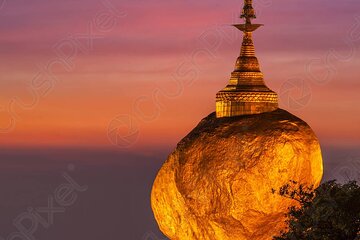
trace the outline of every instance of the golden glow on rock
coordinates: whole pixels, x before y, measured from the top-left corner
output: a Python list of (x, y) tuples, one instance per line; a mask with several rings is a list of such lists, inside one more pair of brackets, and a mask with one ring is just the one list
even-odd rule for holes
[(321, 151), (317, 138), (311, 129), (305, 122), (285, 111), (279, 109), (275, 111), (254, 115), (226, 118), (216, 118), (215, 113), (202, 120), (196, 128), (179, 143), (176, 149), (169, 157), (159, 172), (153, 186), (151, 198), (152, 208), (156, 219), (162, 232), (172, 240), (190, 240), (194, 239), (209, 240), (220, 240), (270, 239), (284, 229), (285, 214), (290, 206), (295, 204), (292, 200), (286, 199), (272, 193), (272, 189), (278, 189), (290, 180), (294, 180), (307, 185), (319, 185), (323, 172)]
[(317, 138), (311, 129), (305, 122), (285, 111), (278, 108), (278, 96), (265, 85), (255, 51), (251, 33), (262, 25), (251, 23), (251, 19), (255, 18), (255, 12), (252, 6), (252, 0), (244, 0), (244, 7), (241, 17), (245, 18), (245, 24), (238, 24), (234, 26), (244, 32), (244, 36), (241, 51), (228, 85), (216, 95), (216, 112), (203, 119), (197, 127), (179, 143), (176, 149), (169, 157), (159, 172), (154, 183), (151, 196), (152, 209), (162, 232), (172, 240), (269, 240), (285, 228), (285, 215), (290, 207), (297, 203), (293, 201), (272, 193), (272, 189), (278, 189), (292, 180), (302, 184), (318, 186), (321, 180), (323, 172), (321, 151)]

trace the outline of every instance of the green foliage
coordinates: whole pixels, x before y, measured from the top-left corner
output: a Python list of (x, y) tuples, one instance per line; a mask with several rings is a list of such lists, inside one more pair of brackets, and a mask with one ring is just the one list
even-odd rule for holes
[(282, 232), (280, 236), (274, 237), (274, 240), (360, 240), (360, 188), (354, 181), (342, 185), (335, 182), (337, 181), (330, 181), (322, 184), (316, 190), (311, 187), (306, 187), (295, 182), (291, 181), (290, 183), (282, 187), (278, 192), (281, 196), (293, 199), (299, 202), (300, 207), (290, 207), (288, 214), (288, 227), (287, 232)]

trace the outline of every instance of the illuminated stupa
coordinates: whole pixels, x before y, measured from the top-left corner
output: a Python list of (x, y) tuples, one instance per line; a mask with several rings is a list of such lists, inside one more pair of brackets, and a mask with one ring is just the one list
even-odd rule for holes
[(217, 94), (216, 111), (201, 120), (197, 126), (177, 144), (176, 148), (169, 156), (159, 171), (153, 185), (151, 196), (151, 204), (154, 215), (161, 231), (171, 240), (271, 240), (282, 231), (286, 229), (286, 214), (290, 207), (296, 206), (297, 202), (273, 193), (273, 189), (278, 189), (292, 180), (304, 185), (317, 187), (322, 179), (323, 171), (321, 148), (315, 133), (307, 123), (288, 112), (278, 108), (277, 95), (265, 85), (253, 45), (252, 34), (261, 25), (251, 24), (251, 19), (256, 18), (251, 0), (246, 0), (242, 16), (246, 20), (245, 24), (234, 25), (245, 33), (240, 55), (228, 86)]
[(278, 98), (276, 93), (271, 90), (265, 85), (263, 73), (261, 72), (258, 60), (255, 55), (255, 49), (252, 37), (252, 33), (257, 29), (263, 25), (261, 24), (252, 24), (250, 20), (256, 18), (255, 12), (252, 6), (252, 0), (245, 0), (245, 2), (241, 18), (245, 18), (245, 24), (238, 24), (233, 25), (244, 33), (240, 56), (238, 58), (236, 62), (235, 69), (232, 73), (229, 83), (224, 89), (217, 93), (216, 98), (216, 117), (229, 117), (254, 114), (275, 111), (278, 107)]

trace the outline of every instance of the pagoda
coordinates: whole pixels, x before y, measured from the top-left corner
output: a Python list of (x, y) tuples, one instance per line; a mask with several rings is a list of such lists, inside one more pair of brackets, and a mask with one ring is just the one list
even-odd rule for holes
[(255, 50), (252, 35), (254, 31), (264, 25), (260, 24), (252, 24), (251, 20), (256, 18), (255, 10), (252, 5), (252, 0), (244, 0), (244, 5), (241, 17), (245, 19), (245, 24), (238, 24), (233, 25), (244, 33), (240, 55), (237, 59), (235, 66), (235, 70), (231, 73), (231, 77), (228, 85), (216, 94), (216, 114), (217, 118), (226, 117), (231, 117), (245, 115), (257, 114), (265, 112), (270, 112), (278, 109), (278, 98), (276, 93), (271, 90), (265, 85), (263, 73), (261, 72), (258, 60), (255, 55)]

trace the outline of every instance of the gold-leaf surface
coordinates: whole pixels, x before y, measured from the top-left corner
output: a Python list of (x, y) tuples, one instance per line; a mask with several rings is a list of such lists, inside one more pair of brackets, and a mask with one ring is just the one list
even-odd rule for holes
[(241, 240), (245, 239), (260, 240), (270, 239), (285, 228), (285, 214), (295, 202), (272, 193), (272, 189), (278, 189), (290, 180), (294, 180), (304, 184), (318, 186), (323, 174), (322, 156), (318, 140), (311, 128), (302, 120), (283, 110), (279, 109), (275, 111), (254, 115), (225, 118), (216, 118), (214, 112), (207, 117), (180, 142), (175, 150), (168, 158), (159, 172), (154, 183), (151, 196), (152, 209), (161, 231), (172, 240)]

